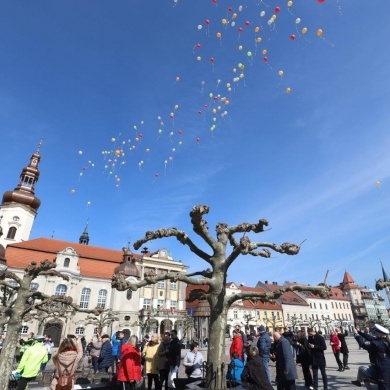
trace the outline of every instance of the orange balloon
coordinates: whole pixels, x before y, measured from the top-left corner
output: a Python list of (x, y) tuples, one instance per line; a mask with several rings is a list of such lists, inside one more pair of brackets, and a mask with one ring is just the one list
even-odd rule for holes
[(317, 36), (321, 37), (323, 34), (323, 30), (322, 29), (318, 29), (317, 32)]

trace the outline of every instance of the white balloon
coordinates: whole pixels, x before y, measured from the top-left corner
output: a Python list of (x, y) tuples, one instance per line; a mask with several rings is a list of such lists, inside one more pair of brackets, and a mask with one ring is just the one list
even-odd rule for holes
[(295, 22), (297, 24), (299, 24), (301, 21), (300, 17), (299, 19), (298, 17)]
[(197, 29), (198, 27), (198, 30), (200, 30), (204, 27), (202, 25), (198, 25)]
[(262, 11), (260, 14), (261, 17), (265, 16), (265, 11)]
[(243, 8), (241, 4), (238, 8), (239, 11), (241, 12)]

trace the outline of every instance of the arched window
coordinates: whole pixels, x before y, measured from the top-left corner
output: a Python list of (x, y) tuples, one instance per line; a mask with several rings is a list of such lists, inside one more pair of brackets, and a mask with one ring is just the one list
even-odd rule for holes
[(16, 234), (17, 228), (13, 226), (9, 228), (7, 236), (8, 239), (14, 239)]
[(128, 289), (126, 295), (127, 300), (131, 300), (132, 298), (132, 290), (130, 289)]
[(80, 308), (87, 308), (89, 307), (89, 303), (90, 299), (91, 289), (89, 288), (83, 288), (81, 293), (80, 302)]
[(75, 334), (78, 335), (84, 335), (84, 327), (77, 327), (75, 330)]
[(64, 261), (64, 265), (62, 265), (66, 268), (68, 268), (70, 264), (70, 259), (69, 258), (65, 258)]
[(98, 295), (98, 299), (97, 306), (100, 308), (104, 309), (106, 304), (107, 294), (107, 290), (103, 289), (100, 289)]
[(57, 286), (55, 291), (55, 295), (58, 296), (65, 296), (67, 292), (67, 286), (62, 284), (61, 284)]
[(35, 282), (31, 282), (30, 285), (30, 290), (38, 290), (39, 286), (39, 284)]

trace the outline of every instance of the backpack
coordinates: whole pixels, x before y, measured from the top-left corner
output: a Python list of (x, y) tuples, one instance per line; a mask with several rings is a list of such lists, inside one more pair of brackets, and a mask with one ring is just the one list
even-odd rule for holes
[(55, 389), (56, 390), (72, 390), (73, 388), (73, 375), (70, 375), (66, 377), (65, 375), (62, 375), (58, 378), (57, 383)]
[[(72, 390), (73, 388), (73, 383), (74, 375), (68, 375), (63, 372), (61, 373), (59, 366), (57, 368), (59, 376), (57, 380), (57, 384), (56, 385), (55, 390)], [(75, 360), (72, 365), (72, 367), (69, 372), (72, 372), (75, 362)]]

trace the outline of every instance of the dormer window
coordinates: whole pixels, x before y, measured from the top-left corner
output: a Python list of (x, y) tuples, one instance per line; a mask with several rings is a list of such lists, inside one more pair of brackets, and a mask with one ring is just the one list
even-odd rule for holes
[(14, 239), (17, 231), (17, 228), (13, 226), (11, 227), (10, 227), (7, 234), (7, 238), (10, 239)]
[(68, 268), (70, 264), (70, 260), (69, 258), (65, 258), (64, 261), (64, 265), (63, 263), (64, 268)]

